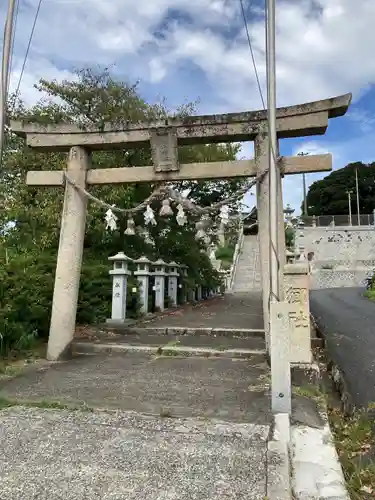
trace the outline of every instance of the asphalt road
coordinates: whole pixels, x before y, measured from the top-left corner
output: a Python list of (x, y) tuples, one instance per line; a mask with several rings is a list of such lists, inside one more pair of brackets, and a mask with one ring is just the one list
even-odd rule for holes
[(363, 296), (364, 289), (358, 288), (341, 288), (339, 289), (328, 289), (311, 291), (310, 298), (310, 305), (311, 311), (320, 329), (325, 336), (331, 359), (335, 362), (342, 372), (354, 404), (358, 407), (368, 407), (369, 403), (375, 402), (375, 303), (369, 300)]

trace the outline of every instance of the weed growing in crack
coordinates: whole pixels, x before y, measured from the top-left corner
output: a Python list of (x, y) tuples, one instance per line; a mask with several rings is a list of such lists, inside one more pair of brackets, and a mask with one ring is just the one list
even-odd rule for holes
[(353, 416), (348, 417), (342, 414), (341, 410), (337, 408), (331, 408), (329, 411), (329, 418), (330, 424), (334, 437), (337, 450), (343, 470), (348, 490), (352, 500), (374, 499), (375, 495), (375, 442), (374, 423), (369, 417), (368, 413), (363, 411), (355, 413)]
[(170, 409), (162, 408), (160, 410), (160, 417), (165, 418), (172, 418), (172, 413)]
[(0, 410), (16, 406), (24, 407), (29, 408), (52, 409), (92, 412), (95, 410), (85, 404), (79, 405), (69, 405), (58, 402), (45, 400), (37, 401), (32, 401), (12, 400), (5, 397), (0, 396)]

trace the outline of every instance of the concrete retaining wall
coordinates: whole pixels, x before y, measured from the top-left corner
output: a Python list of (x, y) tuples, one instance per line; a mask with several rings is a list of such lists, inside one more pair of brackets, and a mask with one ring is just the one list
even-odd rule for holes
[(296, 244), (304, 249), (305, 255), (309, 257), (311, 269), (311, 289), (362, 286), (367, 275), (375, 269), (375, 226), (363, 226), (361, 227), (342, 227), (338, 228), (330, 227), (310, 227), (296, 230)]

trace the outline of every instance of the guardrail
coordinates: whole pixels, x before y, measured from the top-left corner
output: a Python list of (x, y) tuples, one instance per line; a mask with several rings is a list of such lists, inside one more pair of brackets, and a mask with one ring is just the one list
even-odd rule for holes
[(309, 216), (300, 216), (300, 219), (306, 227), (318, 227), (341, 226), (375, 226), (375, 214), (373, 213), (371, 214), (362, 214), (358, 219), (358, 216), (353, 214), (352, 216), (346, 215), (331, 215)]

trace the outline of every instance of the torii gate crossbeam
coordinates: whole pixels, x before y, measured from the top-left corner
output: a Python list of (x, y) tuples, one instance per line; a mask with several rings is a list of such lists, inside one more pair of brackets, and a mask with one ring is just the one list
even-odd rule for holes
[[(67, 171), (71, 180), (80, 188), (86, 189), (88, 185), (114, 183), (156, 182), (189, 179), (204, 179), (258, 176), (268, 170), (268, 153), (267, 116), (265, 110), (221, 115), (194, 116), (181, 119), (172, 117), (159, 122), (112, 125), (108, 124), (101, 130), (90, 128), (83, 130), (74, 125), (68, 124), (45, 126), (33, 123), (11, 122), (11, 131), (26, 139), (26, 145), (40, 151), (69, 151)], [(58, 254), (47, 357), (52, 361), (67, 355), (74, 335), (86, 218), (87, 199), (82, 193), (64, 180), (63, 171), (32, 171), (27, 174), (27, 184), (33, 186), (65, 186), (65, 194)], [(351, 95), (347, 94), (329, 99), (277, 109), (277, 139), (324, 134), (327, 128), (329, 119), (345, 115), (351, 100)], [(255, 159), (230, 162), (198, 163), (179, 165), (178, 146), (186, 144), (200, 144), (230, 142), (255, 141)], [(267, 338), (269, 287), (269, 214), (268, 175), (266, 174), (257, 188), (264, 316)], [(91, 151), (144, 147), (151, 146), (153, 166), (128, 168), (99, 169), (91, 168)], [(283, 158), (280, 164), (278, 207), (279, 248), (285, 249), (281, 178), (283, 174), (290, 174), (331, 170), (332, 162), (330, 154), (304, 157)], [(280, 256), (280, 272), (282, 275), (285, 255)]]

